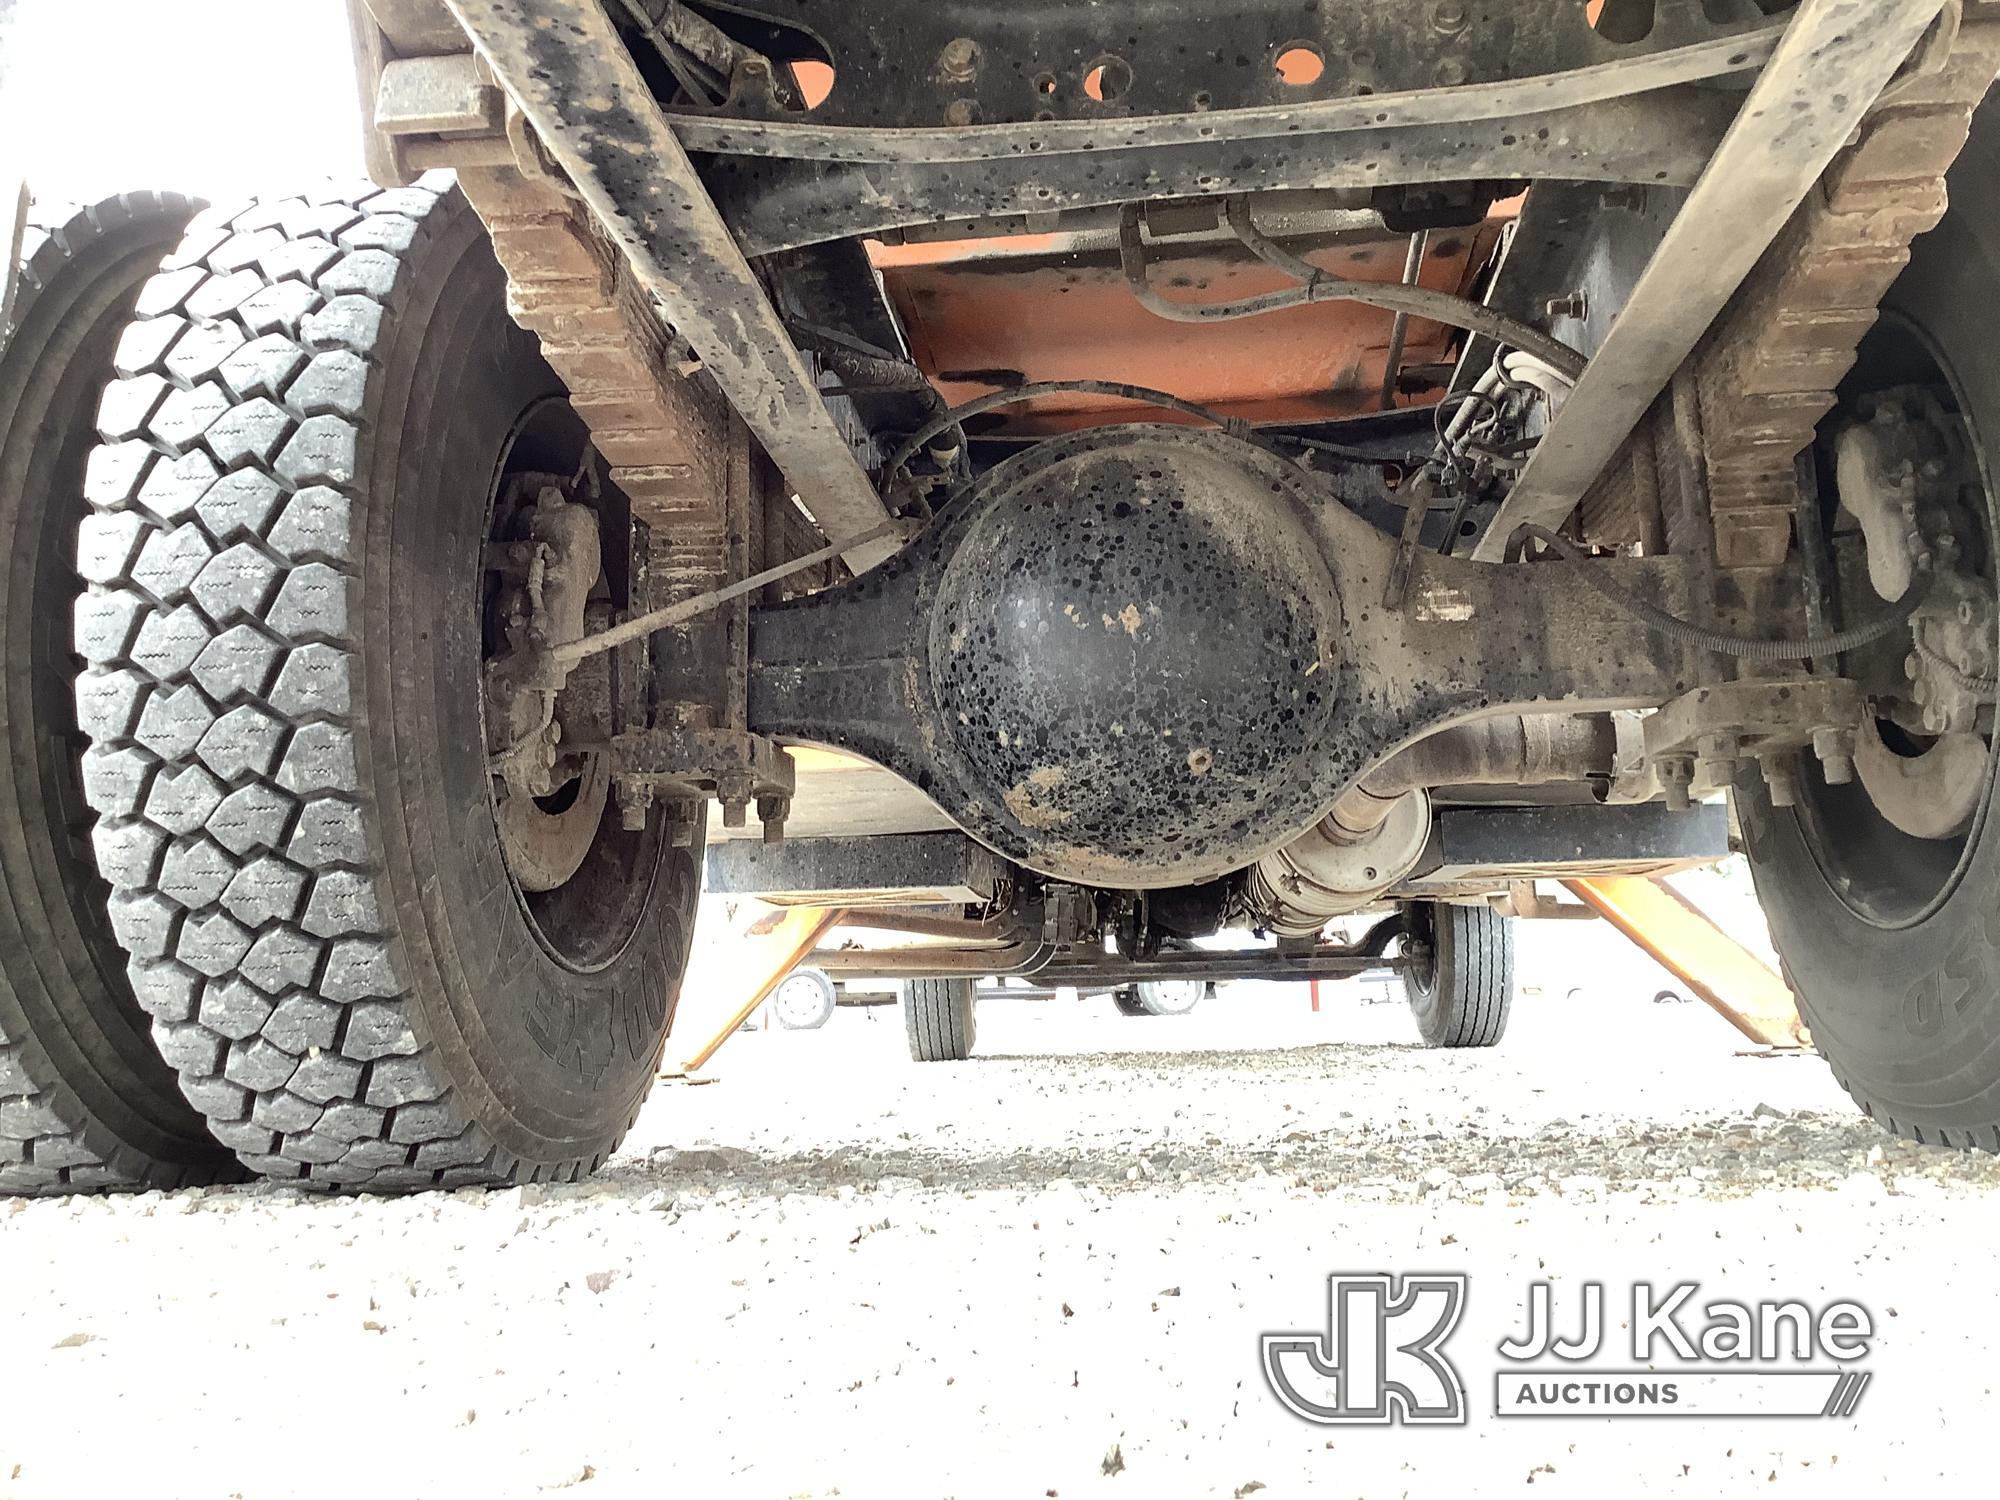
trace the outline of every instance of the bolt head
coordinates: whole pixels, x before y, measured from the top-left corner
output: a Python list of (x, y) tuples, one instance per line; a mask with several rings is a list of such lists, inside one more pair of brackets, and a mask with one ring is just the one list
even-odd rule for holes
[(970, 81), (976, 75), (979, 59), (979, 49), (976, 42), (968, 37), (959, 37), (949, 41), (940, 51), (938, 65), (940, 74), (948, 80), (961, 83)]
[(1432, 26), (1440, 35), (1453, 36), (1464, 30), (1468, 20), (1467, 6), (1460, 0), (1441, 0), (1432, 10)]
[(765, 844), (775, 844), (783, 841), (785, 823), (789, 815), (791, 803), (789, 798), (781, 795), (765, 795), (757, 798), (756, 804), (757, 814), (763, 829), (763, 836)]
[(1657, 774), (1662, 785), (1667, 807), (1673, 811), (1687, 810), (1691, 803), (1689, 788), (1694, 776), (1695, 766), (1692, 758), (1685, 756), (1667, 756), (1658, 761)]
[(1709, 787), (1724, 787), (1734, 782), (1739, 765), (1738, 759), (1733, 756), (1706, 757), (1697, 762), (1697, 775)]
[(1797, 780), (1794, 770), (1787, 759), (1773, 757), (1762, 759), (1760, 764), (1766, 784), (1768, 795), (1773, 806), (1779, 808), (1789, 808), (1795, 805), (1797, 800)]
[(1821, 763), (1824, 779), (1830, 785), (1844, 785), (1850, 783), (1855, 775), (1854, 756), (1856, 745), (1856, 733), (1851, 729), (1823, 727), (1814, 731), (1812, 742), (1814, 751)]
[(620, 811), (622, 828), (629, 832), (644, 831), (654, 799), (654, 788), (648, 783), (635, 783), (621, 780), (615, 783)]

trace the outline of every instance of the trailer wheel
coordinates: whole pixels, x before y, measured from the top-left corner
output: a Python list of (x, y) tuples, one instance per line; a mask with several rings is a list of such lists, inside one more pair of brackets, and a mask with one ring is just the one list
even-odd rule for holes
[[(484, 662), (493, 654), (493, 600), (511, 553), (492, 534), (521, 478), (578, 475), (587, 438), (533, 339), (507, 319), (504, 279), (479, 223), (454, 191), (426, 185), (289, 198), (198, 220), (177, 259), (145, 288), (122, 347), (132, 374), (106, 391), (79, 550), (90, 593), (78, 616), (78, 717), (94, 742), (85, 767), (111, 918), (162, 1053), (216, 1136), (264, 1175), (375, 1190), (574, 1178), (595, 1168), (624, 1136), (649, 1088), (678, 993), (699, 885), (700, 831), (675, 844), (661, 808), (633, 833), (591, 785), (591, 761), (508, 836), (486, 751)], [(607, 482), (596, 493), (601, 533), (622, 547), (621, 500)]]
[(35, 212), (25, 233), (11, 330), (0, 329), (0, 530), (10, 557), (0, 576), (0, 717), (7, 743), (0, 765), (0, 1164), (0, 1192), (22, 1194), (113, 1187), (171, 1188), (242, 1175), (177, 1091), (148, 1036), (148, 1019), (135, 1000), (105, 913), (108, 892), (92, 863), (80, 760), (83, 748), (70, 695), (69, 618), (83, 587), (76, 573), (74, 510), (92, 440), (92, 413), (111, 370), (117, 339), (142, 284), (178, 241), (194, 206), (174, 195), (131, 194), (60, 217)]
[[(1970, 755), (1970, 815), (1937, 812), (1956, 798), (1905, 795), (1876, 802), (1864, 777), (1829, 786), (1813, 756), (1803, 756), (1797, 805), (1778, 809), (1756, 777), (1741, 777), (1732, 792), (1758, 896), (1814, 1044), (1856, 1102), (1887, 1130), (1926, 1143), (2000, 1151), (2000, 820), (1996, 818), (1994, 736), (1990, 730), (1952, 736)], [(1926, 388), (1981, 461), (1964, 490), (1970, 524), (1959, 542), (1988, 590), (1999, 576), (2000, 508), (1992, 465), (2000, 449), (2000, 313), (1992, 294), (2000, 273), (2000, 114), (1982, 108), (1950, 177), (1950, 209), (1937, 227), (1914, 243), (1908, 267), (1893, 285), (1841, 391), (1837, 421), (1862, 416), (1875, 390)], [(1922, 784), (1921, 752), (1944, 745), (1876, 723), (1875, 738)], [(1899, 676), (1911, 637), (1903, 632), (1889, 661)], [(1864, 589), (1848, 618), (1880, 604)]]
[(1110, 993), (1115, 1008), (1121, 1016), (1138, 1017), (1149, 1014), (1142, 1002), (1136, 985), (1119, 987)]
[(822, 1028), (832, 1016), (837, 1004), (837, 994), (833, 979), (820, 969), (803, 967), (794, 970), (781, 982), (771, 998), (772, 1009), (782, 1028), (790, 1030), (810, 1030)]
[(924, 978), (904, 981), (902, 1001), (911, 1056), (917, 1062), (964, 1060), (970, 1056), (975, 1040), (974, 1000), (976, 983), (970, 978)]
[(1490, 1047), (1502, 1040), (1515, 991), (1513, 921), (1487, 906), (1463, 906), (1439, 902), (1417, 902), (1406, 909), (1411, 932), (1406, 942), (1412, 965), (1406, 972), (1406, 986), (1413, 1015), (1425, 1045), (1435, 1048)]

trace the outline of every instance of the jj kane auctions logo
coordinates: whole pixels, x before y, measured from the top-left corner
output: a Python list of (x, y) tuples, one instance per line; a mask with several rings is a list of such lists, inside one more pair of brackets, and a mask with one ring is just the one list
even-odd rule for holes
[[(1606, 1295), (1601, 1282), (1580, 1286), (1574, 1323), (1561, 1331), (1551, 1283), (1540, 1281), (1529, 1286), (1522, 1333), (1499, 1342), (1494, 1411), (1501, 1416), (1846, 1416), (1854, 1413), (1871, 1375), (1823, 1363), (1865, 1359), (1874, 1330), (1869, 1311), (1852, 1301), (1834, 1301), (1816, 1310), (1800, 1301), (1700, 1301), (1698, 1283), (1680, 1282), (1662, 1291), (1643, 1281), (1630, 1288), (1629, 1359), (1648, 1368), (1605, 1368), (1596, 1362), (1612, 1355), (1606, 1336)], [(1465, 1308), (1468, 1278), (1462, 1274), (1337, 1274), (1328, 1278), (1324, 1330), (1265, 1334), (1261, 1342), (1263, 1376), (1276, 1397), (1292, 1413), (1314, 1424), (1463, 1424), (1467, 1419), (1466, 1387), (1445, 1347)]]

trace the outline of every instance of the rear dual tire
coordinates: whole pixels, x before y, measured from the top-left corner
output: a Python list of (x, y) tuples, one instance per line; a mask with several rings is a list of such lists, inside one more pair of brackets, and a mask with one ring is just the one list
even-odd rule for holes
[(505, 281), (479, 223), (455, 192), (431, 184), (288, 199), (198, 221), (177, 260), (147, 287), (120, 350), (125, 377), (106, 392), (80, 550), (90, 592), (77, 611), (78, 716), (93, 739), (85, 774), (113, 924), (162, 1053), (216, 1138), (264, 1176), (376, 1190), (575, 1178), (597, 1167), (624, 1135), (649, 1089), (680, 986), (699, 886), (700, 834), (674, 848), (659, 810), (632, 836), (610, 809), (577, 880), (590, 888), (556, 903), (512, 880), (497, 834), (481, 706), (483, 562), (500, 463), (533, 442), (536, 471), (571, 472), (584, 442), (555, 375), (505, 312)]
[(106, 891), (92, 863), (81, 769), (82, 744), (68, 687), (74, 668), (66, 625), (77, 595), (74, 510), (91, 444), (91, 422), (119, 334), (143, 283), (179, 239), (194, 206), (176, 196), (132, 193), (58, 219), (30, 217), (11, 330), (0, 345), (0, 530), (10, 553), (0, 573), (0, 719), (7, 743), (0, 757), (0, 1193), (35, 1194), (102, 1188), (175, 1188), (242, 1175), (235, 1163), (211, 1138), (152, 1045), (105, 915)]

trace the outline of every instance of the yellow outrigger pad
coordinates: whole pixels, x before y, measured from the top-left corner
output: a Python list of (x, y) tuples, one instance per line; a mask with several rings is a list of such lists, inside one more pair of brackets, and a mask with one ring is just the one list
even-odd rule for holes
[(1810, 1045), (1791, 991), (1780, 975), (1729, 936), (1682, 895), (1657, 880), (1629, 876), (1566, 879), (1562, 884), (1682, 981), (1705, 1002), (1750, 1039), (1767, 1047), (1795, 1049)]
[[(687, 1076), (701, 1068), (843, 916), (841, 908), (803, 907), (784, 908), (759, 920), (744, 934), (741, 947), (733, 949), (731, 969), (725, 981), (731, 988), (743, 984), (745, 997), (733, 1012), (679, 1068), (663, 1065), (661, 1077)], [(692, 966), (683, 986), (683, 1007), (687, 1002), (686, 989), (691, 985), (723, 981), (723, 975), (704, 975), (698, 965)]]

